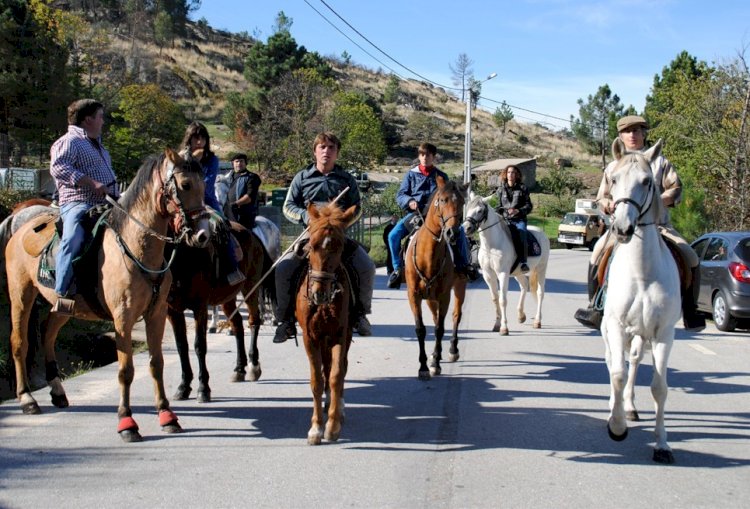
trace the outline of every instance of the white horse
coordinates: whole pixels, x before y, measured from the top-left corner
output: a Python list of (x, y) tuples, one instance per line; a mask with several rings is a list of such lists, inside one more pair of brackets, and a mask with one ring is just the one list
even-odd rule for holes
[[(617, 164), (612, 174), (611, 192), (615, 207), (611, 229), (618, 241), (609, 266), (606, 297), (601, 328), (605, 344), (606, 361), (610, 376), (611, 389), (608, 431), (611, 438), (620, 442), (627, 436), (627, 417), (637, 421), (634, 399), (635, 375), (646, 345), (651, 345), (654, 370), (651, 391), (655, 404), (655, 433), (656, 441), (653, 460), (660, 463), (674, 463), (674, 457), (668, 444), (664, 421), (664, 412), (667, 393), (667, 365), (674, 338), (674, 329), (681, 313), (679, 276), (677, 266), (669, 249), (662, 239), (654, 221), (663, 214), (663, 204), (649, 164), (661, 152), (661, 140), (645, 153), (627, 152), (618, 138), (611, 147)], [(625, 369), (626, 355), (630, 362), (629, 372)]]
[(519, 282), (521, 292), (518, 305), (518, 321), (523, 324), (526, 319), (524, 308), (526, 294), (531, 290), (536, 293), (537, 307), (533, 324), (533, 328), (540, 328), (542, 321), (542, 306), (546, 273), (550, 251), (549, 240), (540, 228), (528, 226), (529, 233), (533, 233), (539, 244), (541, 251), (540, 255), (528, 257), (529, 274), (522, 274), (517, 266), (511, 274), (511, 269), (516, 259), (516, 253), (509, 228), (505, 220), (487, 203), (493, 196), (483, 198), (472, 193), (466, 208), (466, 215), (463, 225), (467, 235), (478, 232), (480, 241), (479, 262), (483, 276), (490, 290), (496, 310), (496, 319), (492, 332), (499, 331), (501, 335), (509, 335), (506, 310), (507, 304), (507, 292), (511, 275)]
[[(272, 260), (275, 261), (281, 256), (281, 232), (277, 225), (265, 217), (261, 216), (257, 216), (255, 226), (252, 230), (259, 238), (268, 252)], [(217, 177), (215, 184), (215, 194), (219, 204), (223, 207), (227, 200), (232, 181), (232, 173), (231, 171)], [(275, 315), (276, 311), (273, 305), (261, 293), (259, 300), (261, 308), (261, 312), (263, 316), (270, 316), (275, 325), (277, 320)], [(208, 332), (215, 333), (218, 327), (218, 318), (219, 314), (217, 306), (211, 306), (211, 320), (208, 327)], [(261, 287), (257, 291), (262, 291)], [(231, 334), (230, 330), (227, 334)]]

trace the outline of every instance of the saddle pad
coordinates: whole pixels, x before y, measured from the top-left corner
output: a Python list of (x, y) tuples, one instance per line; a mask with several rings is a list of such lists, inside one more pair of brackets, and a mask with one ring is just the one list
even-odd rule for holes
[(33, 225), (30, 229), (26, 231), (22, 239), (22, 245), (27, 254), (33, 257), (39, 256), (45, 248), (52, 240), (56, 231), (56, 222), (59, 214), (45, 213), (29, 221)]

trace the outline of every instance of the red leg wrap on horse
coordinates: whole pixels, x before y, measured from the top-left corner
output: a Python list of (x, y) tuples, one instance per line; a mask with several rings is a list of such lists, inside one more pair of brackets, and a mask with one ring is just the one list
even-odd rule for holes
[(168, 409), (166, 409), (159, 412), (159, 422), (160, 426), (166, 426), (170, 424), (177, 423), (178, 419), (175, 413)]
[(131, 416), (121, 418), (118, 425), (118, 430), (117, 428), (118, 433), (125, 430), (130, 430), (137, 431), (139, 428), (135, 421)]

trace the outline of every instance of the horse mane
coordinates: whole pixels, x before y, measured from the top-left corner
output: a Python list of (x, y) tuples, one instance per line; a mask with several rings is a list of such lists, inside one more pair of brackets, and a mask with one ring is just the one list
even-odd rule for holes
[(310, 233), (311, 236), (328, 227), (331, 227), (339, 230), (343, 233), (347, 226), (347, 224), (344, 218), (344, 212), (334, 203), (330, 203), (323, 208), (318, 209), (319, 217), (310, 221), (309, 223)]

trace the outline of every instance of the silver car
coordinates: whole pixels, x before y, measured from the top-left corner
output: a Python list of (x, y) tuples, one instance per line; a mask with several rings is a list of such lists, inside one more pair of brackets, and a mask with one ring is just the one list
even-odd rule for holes
[(692, 246), (700, 258), (700, 292), (698, 300), (698, 311), (711, 313), (716, 326), (720, 331), (733, 331), (739, 324), (745, 326), (746, 319), (750, 318), (750, 232), (715, 232), (704, 234), (693, 242)]

